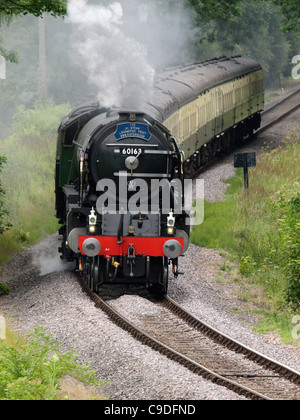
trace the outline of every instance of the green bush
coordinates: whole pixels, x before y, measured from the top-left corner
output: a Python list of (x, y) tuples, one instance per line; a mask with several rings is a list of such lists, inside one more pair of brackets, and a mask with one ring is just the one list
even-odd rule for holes
[(47, 334), (43, 328), (35, 329), (34, 333), (29, 336), (30, 339), (24, 344), (16, 346), (0, 345), (0, 400), (55, 400), (59, 399), (58, 394), (61, 379), (66, 375), (73, 377), (85, 384), (97, 386), (101, 384), (97, 380), (93, 371), (90, 371), (88, 364), (82, 365), (78, 364), (76, 355), (73, 351), (66, 354), (60, 353), (60, 345)]
[(278, 219), (280, 251), (282, 255), (282, 260), (283, 264), (282, 269), (286, 272), (287, 280), (287, 285), (286, 292), (288, 301), (292, 304), (293, 309), (297, 309), (300, 305), (300, 193), (296, 193), (291, 199), (286, 199), (282, 194), (277, 204), (278, 210), (282, 212), (280, 220)]
[(0, 297), (5, 295), (9, 294), (9, 287), (5, 284), (1, 282), (0, 283)]
[[(62, 118), (70, 112), (70, 105), (66, 104), (58, 105), (50, 102), (46, 105), (38, 104), (32, 109), (21, 106), (19, 107), (17, 112), (13, 119), (13, 137), (15, 138), (22, 139), (23, 144), (28, 140), (31, 144), (33, 139), (38, 139), (43, 136), (56, 132)], [(40, 139), (42, 143), (44, 141)]]

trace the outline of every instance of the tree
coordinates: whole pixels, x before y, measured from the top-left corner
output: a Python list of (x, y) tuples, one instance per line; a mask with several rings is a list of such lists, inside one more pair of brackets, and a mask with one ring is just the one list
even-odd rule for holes
[(206, 23), (212, 20), (221, 19), (226, 20), (230, 20), (232, 16), (237, 16), (240, 11), (240, 3), (244, 0), (221, 0), (223, 1), (217, 0), (187, 0), (187, 3), (193, 7), (197, 13), (201, 22), (202, 23)]
[[(208, 23), (209, 21), (220, 20), (229, 21), (240, 14), (241, 6), (246, 1), (242, 0), (186, 0), (195, 10), (197, 12), (200, 23)], [(260, 0), (261, 3), (272, 3), (280, 8), (283, 16), (282, 29), (284, 32), (295, 31), (300, 31), (300, 4), (299, 0)]]
[[(62, 17), (66, 15), (67, 11), (67, 0), (1, 0), (0, 5), (0, 26), (4, 23), (9, 24), (13, 17), (21, 16), (29, 14), (39, 17), (43, 15), (43, 13), (48, 13), (55, 17)], [(8, 51), (0, 45), (0, 54), (7, 60), (11, 62), (18, 63), (16, 51)]]
[(283, 24), (282, 28), (284, 32), (295, 31), (296, 31), (300, 32), (300, 4), (299, 0), (273, 0), (273, 3), (280, 7), (282, 13), (284, 17), (283, 20)]
[[(39, 17), (44, 13), (48, 13), (55, 17), (64, 16), (67, 12), (67, 0), (1, 0), (0, 5), (0, 26), (4, 23), (9, 24), (13, 17), (21, 16), (29, 14)], [(3, 199), (5, 194), (0, 182), (0, 235), (9, 228), (9, 225), (4, 223), (4, 219), (8, 213), (5, 208)], [(0, 44), (0, 54), (4, 56), (8, 61), (17, 62), (17, 55), (15, 51), (6, 51)], [(0, 173), (3, 165), (6, 161), (5, 157), (0, 156)]]
[[(291, 61), (289, 60), (293, 37), (299, 48), (300, 45), (295, 36), (284, 34), (280, 29), (282, 15), (277, 6), (270, 2), (263, 3), (261, 0), (248, 0), (241, 3), (240, 11), (240, 15), (232, 18), (230, 22), (221, 20), (212, 21), (205, 26), (203, 31), (208, 41), (212, 41), (212, 47), (203, 46), (203, 42), (199, 44), (199, 51), (200, 59), (205, 59), (220, 55), (235, 55), (239, 54), (252, 57), (260, 62), (264, 70), (266, 86), (280, 86), (280, 76), (286, 69)], [(209, 55), (203, 56), (203, 51)]]
[(46, 58), (45, 35), (45, 21), (44, 17), (39, 17), (39, 73), (39, 85), (38, 83), (39, 91), (39, 95), (41, 103), (45, 103), (47, 102), (48, 94), (47, 79)]
[(28, 14), (31, 14), (37, 17), (42, 16), (43, 13), (50, 13), (52, 16), (57, 17), (66, 15), (67, 9), (67, 0), (2, 0), (0, 4), (0, 16), (7, 19), (12, 16), (20, 16)]

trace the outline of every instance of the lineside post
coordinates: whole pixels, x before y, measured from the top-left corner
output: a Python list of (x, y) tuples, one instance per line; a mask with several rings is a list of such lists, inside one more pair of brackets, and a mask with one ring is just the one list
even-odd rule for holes
[(234, 167), (237, 168), (244, 168), (244, 179), (245, 189), (248, 190), (249, 188), (249, 177), (248, 168), (251, 167), (256, 167), (256, 154), (255, 152), (252, 152), (248, 153), (240, 153), (234, 154)]

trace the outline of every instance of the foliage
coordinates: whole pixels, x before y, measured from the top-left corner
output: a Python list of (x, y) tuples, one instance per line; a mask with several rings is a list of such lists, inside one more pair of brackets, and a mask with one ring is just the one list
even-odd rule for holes
[(299, 188), (300, 182), (299, 176), (300, 156), (300, 131), (296, 130), (288, 136), (288, 144), (271, 152), (267, 152), (258, 162), (257, 168), (250, 169), (250, 188), (248, 194), (244, 191), (242, 175), (240, 171), (230, 182), (231, 186), (227, 193), (226, 201), (219, 203), (209, 203), (205, 208), (205, 219), (203, 224), (193, 230), (191, 238), (197, 244), (201, 246), (226, 249), (235, 255), (240, 263), (240, 273), (250, 281), (263, 287), (269, 304), (275, 309), (296, 310), (300, 307), (300, 200)]
[(18, 63), (18, 56), (16, 51), (14, 50), (8, 51), (5, 49), (0, 45), (0, 54), (8, 61), (12, 63)]
[(56, 105), (50, 101), (47, 105), (42, 105), (37, 103), (33, 109), (27, 108), (24, 106), (20, 106), (13, 120), (13, 136), (16, 141), (21, 140), (22, 143), (29, 139), (37, 139), (43, 136), (55, 133), (61, 121), (62, 117), (66, 115), (65, 113), (69, 111), (69, 106), (64, 104), (62, 105)]
[(274, 203), (274, 212), (280, 212), (280, 217), (277, 221), (280, 234), (279, 235), (279, 249), (282, 254), (283, 265), (282, 269), (286, 272), (287, 280), (288, 280), (286, 290), (288, 300), (294, 309), (300, 308), (300, 194), (299, 192), (287, 199), (284, 194), (280, 194), (280, 197), (278, 201)]
[[(190, 5), (194, 8), (198, 15), (201, 23), (218, 20), (229, 21), (235, 16), (239, 15), (243, 6), (248, 2), (244, 0), (236, 0), (232, 1), (228, 0), (219, 1), (215, 0), (211, 0), (207, 1), (203, 0), (187, 0)], [(282, 14), (282, 30), (286, 32), (291, 31), (300, 31), (300, 4), (298, 0), (259, 0), (256, 5), (260, 8), (259, 2), (265, 9), (271, 4), (278, 6)]]
[(0, 297), (6, 295), (10, 294), (9, 293), (9, 289), (10, 290), (8, 286), (5, 284), (1, 282), (0, 283)]
[(60, 353), (60, 344), (53, 339), (43, 328), (35, 330), (29, 337), (30, 339), (24, 344), (19, 343), (17, 347), (2, 344), (0, 347), (0, 400), (57, 400), (60, 387), (60, 381), (66, 375), (72, 376), (84, 384), (93, 385), (100, 385), (97, 380), (93, 371), (90, 371), (88, 364), (82, 365), (78, 364), (76, 355), (73, 351), (66, 354)]
[[(8, 19), (12, 16), (17, 16), (29, 14), (36, 16), (40, 16), (44, 13), (50, 13), (53, 17), (65, 16), (67, 12), (67, 0), (2, 0), (0, 4), (0, 25), (4, 19)], [(232, 16), (237, 16), (240, 11), (240, 6), (244, 0), (215, 0), (186, 0), (189, 5), (195, 10), (199, 17), (201, 23), (206, 23), (209, 21), (219, 19), (230, 20)], [(299, 30), (300, 12), (300, 6), (298, 0), (268, 0), (280, 8), (284, 18), (283, 27), (284, 31)], [(259, 0), (265, 4), (266, 0)]]
[[(44, 13), (48, 13), (54, 17), (62, 17), (66, 15), (67, 11), (67, 0), (2, 0), (0, 3), (0, 27), (2, 23), (10, 24), (13, 17), (22, 16), (30, 14), (36, 17), (42, 16)], [(16, 50), (6, 50), (0, 43), (0, 53), (6, 60), (14, 63), (18, 63), (18, 56)], [(1, 43), (1, 37), (0, 40)]]
[[(2, 234), (11, 227), (11, 225), (7, 223), (5, 223), (5, 219), (8, 214), (8, 212), (5, 206), (4, 201), (4, 197), (5, 193), (4, 190), (1, 185), (1, 179), (0, 182), (0, 235)], [(0, 156), (0, 175), (2, 171), (2, 169), (1, 169), (6, 160), (6, 158), (2, 156)]]
[(62, 16), (66, 15), (67, 1), (65, 0), (6, 0), (2, 0), (0, 4), (0, 14), (8, 16), (17, 16), (22, 15), (31, 14), (35, 16), (40, 16), (44, 13), (50, 13), (53, 17)]
[(276, 310), (268, 312), (261, 310), (255, 311), (260, 317), (260, 322), (254, 327), (254, 331), (256, 331), (261, 334), (265, 334), (271, 331), (279, 331), (280, 335), (284, 342), (291, 344), (300, 344), (300, 340), (296, 336), (291, 340), (291, 332), (294, 328), (293, 319), (293, 315), (290, 311)]
[(14, 134), (2, 142), (1, 146), (8, 159), (7, 166), (3, 174), (3, 181), (5, 188), (9, 193), (7, 197), (7, 204), (10, 209), (10, 216), (14, 225), (14, 240), (19, 242), (33, 243), (45, 233), (54, 233), (57, 229), (57, 223), (54, 213), (54, 174), (56, 143), (56, 132), (62, 118), (70, 112), (70, 105), (57, 106), (50, 103), (44, 106), (36, 105), (34, 109), (27, 109), (21, 106), (14, 118)]
[(194, 9), (198, 15), (201, 23), (206, 23), (209, 21), (218, 19), (229, 20), (233, 16), (239, 15), (241, 0), (224, 0), (220, 2), (219, 0), (187, 0), (188, 2)]
[(282, 12), (284, 17), (283, 21), (283, 25), (282, 27), (283, 31), (300, 31), (300, 2), (297, 0), (273, 0), (274, 4), (278, 5), (280, 8)]
[(266, 154), (253, 172), (255, 176), (252, 181), (252, 193), (240, 202), (236, 221), (233, 229), (233, 233), (237, 241), (236, 251), (241, 261), (241, 270), (242, 274), (252, 277), (264, 285), (266, 291), (276, 304), (286, 306), (287, 301), (295, 311), (300, 305), (300, 272), (299, 268), (300, 260), (299, 225), (300, 220), (299, 177), (297, 178), (298, 169), (300, 164), (299, 145), (299, 132), (295, 132), (290, 137), (291, 143), (270, 153)]
[(242, 55), (249, 56), (260, 62), (263, 68), (265, 81), (267, 86), (280, 86), (280, 75), (283, 73), (291, 74), (291, 57), (299, 52), (300, 44), (299, 38), (293, 34), (283, 34), (280, 29), (281, 21), (281, 16), (277, 8), (271, 3), (264, 3), (259, 0), (248, 0), (241, 3), (240, 8), (240, 14), (232, 17), (230, 21), (220, 20), (220, 19), (212, 21), (205, 25), (203, 29), (203, 36), (198, 45), (198, 52), (200, 59), (207, 59), (213, 56), (228, 55)]
[(231, 235), (232, 231), (232, 221), (235, 217), (235, 213), (237, 209), (235, 201), (235, 196), (240, 189), (241, 183), (240, 177), (242, 176), (242, 170), (238, 169), (237, 176), (228, 180), (224, 180), (225, 183), (229, 185), (226, 194), (226, 200), (218, 202), (209, 202), (205, 201), (204, 205), (205, 219), (203, 225), (194, 227), (191, 233), (191, 241), (199, 246), (217, 249), (233, 249), (235, 246), (235, 238)]

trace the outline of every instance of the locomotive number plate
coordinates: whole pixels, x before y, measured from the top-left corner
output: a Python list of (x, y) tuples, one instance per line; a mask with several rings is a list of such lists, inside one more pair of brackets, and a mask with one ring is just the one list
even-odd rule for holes
[(144, 151), (140, 148), (125, 148), (122, 150), (122, 154), (125, 155), (131, 155), (135, 156), (139, 155)]

